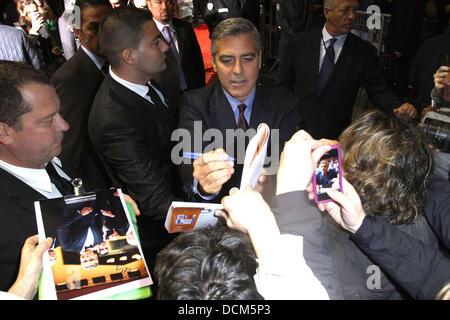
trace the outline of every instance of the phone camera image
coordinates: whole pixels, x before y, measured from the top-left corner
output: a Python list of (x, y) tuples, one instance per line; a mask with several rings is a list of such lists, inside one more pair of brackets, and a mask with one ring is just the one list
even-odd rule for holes
[(343, 190), (342, 189), (341, 170), (341, 161), (340, 150), (338, 146), (334, 146), (331, 150), (322, 156), (318, 162), (315, 170), (313, 179), (315, 191), (315, 199), (317, 203), (332, 201), (326, 192), (326, 188), (333, 188), (339, 191)]

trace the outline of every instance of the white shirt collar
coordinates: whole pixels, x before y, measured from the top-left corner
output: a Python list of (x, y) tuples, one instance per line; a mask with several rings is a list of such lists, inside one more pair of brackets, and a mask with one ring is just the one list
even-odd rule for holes
[(83, 50), (94, 63), (97, 67), (100, 71), (101, 70), (103, 66), (106, 61), (105, 59), (94, 54), (87, 49), (82, 45), (81, 46), (81, 47)]
[[(12, 165), (4, 161), (0, 160), (0, 167), (2, 168), (34, 189), (39, 191), (43, 191), (46, 193), (52, 193), (53, 190), (49, 175), (45, 169), (37, 169), (21, 167)], [(51, 160), (59, 166), (61, 166), (61, 161), (56, 157)]]
[(148, 91), (148, 86), (144, 85), (133, 83), (123, 79), (116, 74), (114, 72), (110, 66), (110, 68), (109, 73), (113, 79), (129, 89), (147, 100), (146, 95)]
[[(113, 72), (113, 71), (110, 65), (109, 69), (109, 73), (113, 79), (121, 84), (127, 88), (145, 99), (150, 102), (154, 104), (154, 103), (151, 99), (147, 94), (149, 89), (146, 85), (142, 85), (134, 83), (128, 81), (123, 79)], [(148, 85), (151, 85), (155, 90), (159, 96), (164, 105), (168, 106), (167, 105), (165, 101), (165, 98), (161, 92), (154, 86), (149, 82), (148, 81)]]
[(170, 30), (172, 33), (173, 35), (175, 32), (175, 30), (172, 24), (172, 20), (170, 20), (168, 24), (164, 24), (155, 19), (153, 19), (159, 31), (162, 33), (162, 31), (164, 27), (164, 26), (168, 26)]
[[(325, 25), (322, 30), (322, 35), (324, 43), (325, 42), (329, 41), (333, 36), (330, 35), (326, 29)], [(336, 44), (343, 44), (345, 41), (347, 37), (347, 34), (344, 34), (334, 37), (335, 38), (337, 39)]]

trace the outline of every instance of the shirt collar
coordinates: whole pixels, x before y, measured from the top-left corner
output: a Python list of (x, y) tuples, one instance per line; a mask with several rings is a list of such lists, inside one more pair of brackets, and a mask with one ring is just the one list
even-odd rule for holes
[(160, 22), (155, 19), (153, 19), (159, 31), (162, 33), (163, 28), (166, 26), (168, 26), (171, 32), (174, 33), (175, 33), (175, 30), (172, 24), (172, 20), (170, 20), (168, 24), (164, 24)]
[(129, 89), (144, 98), (146, 98), (146, 96), (148, 92), (148, 86), (144, 85), (133, 83), (123, 79), (114, 73), (110, 66), (110, 68), (109, 73), (113, 79)]
[[(34, 189), (37, 189), (48, 193), (52, 193), (52, 186), (50, 178), (46, 170), (44, 169), (37, 169), (21, 167), (10, 164), (4, 161), (0, 160), (0, 167), (2, 168)], [(61, 166), (61, 161), (55, 157), (51, 161), (55, 163), (59, 166)]]
[(246, 107), (244, 114), (246, 118), (248, 123), (249, 123), (249, 117), (251, 113), (252, 108), (255, 95), (256, 88), (255, 87), (249, 96), (244, 102), (240, 102), (240, 101), (233, 97), (223, 88), (223, 91), (232, 109), (235, 114), (239, 114), (238, 107), (239, 104), (245, 103)]
[[(326, 29), (325, 25), (322, 30), (322, 37), (324, 42), (326, 42), (330, 40), (333, 36), (330, 35)], [(341, 44), (346, 41), (347, 35), (348, 34), (344, 34), (334, 37), (335, 38), (337, 39), (336, 43)]]
[(82, 45), (81, 46), (81, 47), (83, 50), (94, 63), (97, 67), (100, 71), (101, 70), (103, 66), (106, 61), (105, 59), (94, 54), (87, 49)]

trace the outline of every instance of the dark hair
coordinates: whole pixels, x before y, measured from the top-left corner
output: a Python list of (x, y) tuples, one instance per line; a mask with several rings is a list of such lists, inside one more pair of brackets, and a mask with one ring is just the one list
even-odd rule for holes
[(80, 17), (80, 28), (81, 28), (83, 16), (82, 13), (84, 9), (88, 7), (92, 8), (96, 8), (105, 6), (111, 8), (111, 5), (108, 0), (76, 0), (76, 1), (75, 5), (79, 7), (81, 16)]
[(423, 212), (424, 197), (430, 181), (430, 176), (433, 166), (432, 152), (422, 131), (419, 127), (407, 123), (394, 116), (388, 115), (380, 111), (373, 111), (364, 115), (345, 130), (339, 138), (344, 155), (343, 166), (347, 180), (353, 185), (360, 196), (364, 207), (368, 213), (383, 216), (392, 224), (402, 224), (415, 222)]
[(253, 24), (249, 20), (242, 18), (229, 18), (222, 21), (215, 27), (213, 32), (211, 36), (211, 54), (214, 60), (217, 53), (217, 42), (222, 38), (226, 36), (236, 36), (242, 34), (251, 34), (254, 40), (257, 52), (261, 52), (261, 40), (259, 32)]
[(183, 300), (208, 300), (263, 299), (257, 290), (253, 278), (257, 267), (256, 256), (248, 235), (220, 223), (216, 226), (190, 230), (181, 234), (156, 256), (155, 273), (158, 285), (158, 299)]
[(31, 111), (33, 107), (24, 100), (21, 92), (21, 88), (26, 85), (34, 83), (44, 85), (51, 85), (49, 78), (44, 73), (33, 68), (32, 66), (22, 63), (10, 61), (0, 61), (0, 121), (17, 130), (21, 130), (22, 126), (21, 120), (21, 116)]
[(99, 44), (101, 53), (105, 56), (112, 67), (117, 67), (120, 63), (120, 56), (123, 50), (130, 48), (138, 48), (141, 40), (144, 35), (143, 26), (147, 21), (152, 20), (152, 16), (148, 11), (142, 10), (132, 7), (125, 7), (123, 8), (118, 8), (110, 11), (104, 15), (100, 23), (99, 32)]

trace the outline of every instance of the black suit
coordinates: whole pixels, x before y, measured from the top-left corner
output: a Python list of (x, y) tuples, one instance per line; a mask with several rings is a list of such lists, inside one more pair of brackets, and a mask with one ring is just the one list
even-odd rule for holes
[(96, 155), (91, 143), (89, 139), (87, 125), (92, 104), (98, 89), (104, 78), (103, 74), (85, 52), (80, 48), (75, 55), (60, 67), (53, 76), (51, 80), (61, 101), (60, 113), (70, 126), (69, 130), (64, 135), (62, 146), (62, 151), (60, 157), (66, 171), (73, 177), (83, 177), (84, 182), (89, 186), (95, 186), (99, 188), (107, 188), (111, 186), (111, 182), (100, 160)]
[(21, 250), (26, 239), (31, 236), (37, 234), (37, 228), (34, 207), (34, 201), (45, 199), (45, 196), (36, 191), (23, 182), (7, 172), (0, 168), (0, 201), (1, 205), (0, 220), (0, 290), (7, 291), (16, 279), (20, 261)]
[(105, 162), (108, 170), (115, 183), (121, 186), (138, 204), (142, 213), (155, 219), (165, 218), (170, 204), (177, 196), (180, 185), (178, 184), (177, 173), (170, 157), (171, 151), (171, 134), (176, 125), (173, 108), (168, 108), (153, 104), (122, 85), (108, 75), (100, 87), (94, 102), (89, 120), (89, 134), (95, 149)]
[(108, 172), (116, 185), (120, 187), (136, 201), (142, 214), (138, 218), (139, 233), (143, 251), (150, 265), (154, 265), (154, 259), (156, 255), (171, 239), (164, 227), (164, 222), (167, 212), (172, 201), (186, 199), (182, 194), (182, 185), (175, 167), (171, 160), (171, 152), (172, 146), (171, 135), (176, 123), (173, 108), (159, 105), (155, 105), (119, 83), (108, 75), (100, 87), (94, 102), (89, 120), (88, 130), (93, 146), (102, 159)]
[(301, 33), (291, 38), (279, 67), (279, 84), (293, 90), (299, 98), (298, 111), (301, 121), (300, 126), (308, 132), (315, 138), (337, 138), (343, 130), (350, 124), (351, 120), (353, 107), (359, 88), (364, 87), (371, 101), (376, 107), (389, 112), (401, 105), (400, 101), (388, 88), (386, 83), (382, 77), (381, 70), (375, 48), (369, 43), (350, 33), (348, 35), (338, 59), (332, 72), (329, 76), (322, 92), (319, 96), (319, 72), (321, 37), (321, 30)]
[[(191, 24), (185, 21), (176, 18), (172, 18), (172, 24), (175, 30), (178, 44), (178, 50), (181, 60), (181, 62), (187, 85), (187, 90), (198, 88), (205, 86), (205, 69), (201, 50), (194, 31)], [(160, 84), (167, 94), (170, 102), (174, 107), (177, 102), (181, 92), (178, 79), (179, 79), (179, 73), (177, 63), (170, 49), (166, 53), (166, 63), (167, 67), (161, 72), (155, 75), (154, 79)]]
[[(186, 92), (182, 96), (180, 107), (180, 116), (178, 128), (187, 129), (193, 139), (194, 137), (194, 121), (202, 121), (202, 133), (211, 128), (216, 128), (222, 133), (224, 144), (224, 150), (227, 144), (226, 135), (226, 129), (237, 129), (236, 118), (219, 82), (214, 83), (203, 88)], [(250, 119), (249, 128), (256, 129), (260, 123), (266, 123), (270, 129), (280, 129), (280, 154), (285, 141), (289, 140), (294, 133), (296, 128), (295, 110), (296, 100), (295, 96), (288, 91), (282, 88), (272, 88), (257, 85)], [(230, 187), (239, 187), (242, 173), (242, 165), (235, 165), (235, 172), (230, 180), (224, 184), (219, 195), (214, 201), (219, 201), (223, 196), (228, 194)], [(187, 190), (191, 191), (193, 179), (192, 175), (193, 171), (193, 165), (181, 165), (181, 175), (185, 186)], [(202, 150), (191, 149), (197, 152), (203, 152), (209, 141), (202, 141)], [(193, 200), (202, 200), (191, 193)], [(269, 143), (268, 148), (268, 154), (271, 147)], [(236, 158), (236, 154), (229, 155)]]

